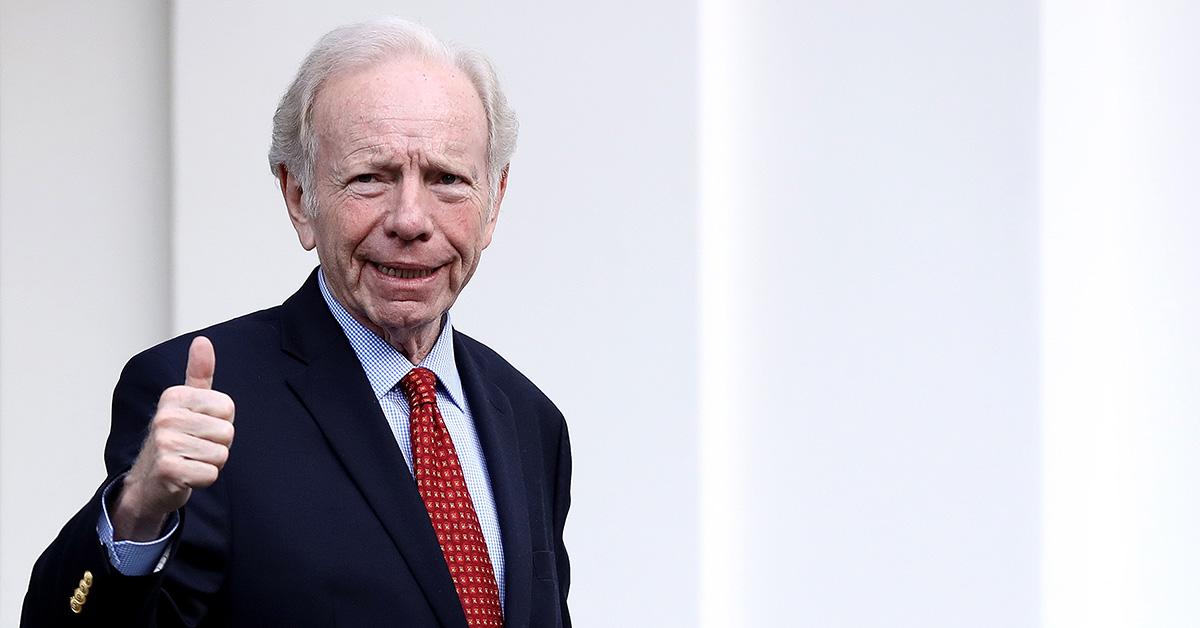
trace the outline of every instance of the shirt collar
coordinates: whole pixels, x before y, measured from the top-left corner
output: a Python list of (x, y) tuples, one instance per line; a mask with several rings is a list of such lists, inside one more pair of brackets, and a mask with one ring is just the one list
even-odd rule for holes
[(407, 373), (418, 366), (431, 370), (450, 399), (460, 409), (464, 409), (462, 384), (455, 362), (453, 344), (453, 331), (448, 310), (443, 316), (442, 328), (434, 345), (419, 365), (414, 366), (408, 358), (354, 318), (332, 294), (327, 287), (322, 268), (318, 273), (319, 287), (324, 300), (348, 339), (360, 362), (378, 400), (388, 393)]

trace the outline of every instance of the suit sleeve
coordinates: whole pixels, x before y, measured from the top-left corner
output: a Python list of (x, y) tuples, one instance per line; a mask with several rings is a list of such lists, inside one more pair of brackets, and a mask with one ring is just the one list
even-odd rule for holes
[[(140, 450), (163, 389), (182, 383), (186, 355), (181, 351), (176, 369), (168, 366), (176, 361), (154, 351), (141, 353), (127, 364), (114, 391), (111, 428), (104, 455), (108, 476), (85, 506), (69, 521), (35, 563), (22, 610), (21, 628), (61, 626), (78, 627), (105, 626), (156, 627), (170, 628), (197, 624), (208, 612), (223, 581), (223, 566), (227, 555), (228, 533), (224, 528), (226, 502), (221, 481), (207, 489), (194, 491), (190, 502), (180, 511), (179, 528), (169, 544), (170, 557), (162, 571), (144, 576), (125, 576), (112, 566), (97, 532), (103, 488), (130, 468)], [(82, 589), (86, 599), (75, 613), (69, 601)]]
[(572, 467), (569, 437), (565, 419), (561, 424), (556, 478), (555, 479), (554, 516), (555, 553), (557, 560), (556, 568), (559, 584), (562, 624), (566, 628), (571, 628), (571, 621), (568, 609), (567, 600), (570, 584), (570, 565), (563, 538), (563, 533), (571, 499), (570, 490)]

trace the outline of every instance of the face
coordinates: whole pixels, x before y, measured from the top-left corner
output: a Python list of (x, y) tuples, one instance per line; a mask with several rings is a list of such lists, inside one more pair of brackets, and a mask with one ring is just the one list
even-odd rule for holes
[[(507, 177), (501, 179), (496, 198), (489, 200), (486, 169), (487, 125), (482, 104), (469, 80), (457, 69), (435, 62), (412, 59), (386, 61), (337, 76), (325, 83), (314, 104), (313, 125), (318, 145), (311, 188), (302, 190), (294, 176), (280, 176), (293, 224), (305, 249), (316, 248), (330, 290), (355, 318), (397, 347), (409, 344), (415, 338), (436, 339), (442, 314), (449, 309), (477, 267), (482, 252), (490, 242)], [(314, 195), (317, 211), (313, 218), (303, 208), (304, 195)]]

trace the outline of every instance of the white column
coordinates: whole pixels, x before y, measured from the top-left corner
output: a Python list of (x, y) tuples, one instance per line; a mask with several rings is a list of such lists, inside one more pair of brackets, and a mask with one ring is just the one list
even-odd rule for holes
[(103, 480), (102, 449), (108, 431), (111, 391), (126, 358), (164, 337), (167, 330), (167, 235), (169, 196), (167, 13), (162, 2), (74, 3), (0, 0), (0, 247), (0, 557), (0, 625), (15, 626), (34, 559)]
[(974, 2), (729, 2), (702, 2), (702, 256), (701, 301), (706, 307), (701, 344), (703, 411), (704, 626), (945, 627), (1032, 627), (1038, 620), (1039, 491), (1037, 201), (1037, 5), (997, 0)]
[(1196, 198), (1197, 165), (1200, 161), (1200, 5), (1181, 1), (1044, 1), (1042, 38), (1043, 216), (1042, 220), (1044, 376), (1044, 575), (1046, 628), (1185, 627), (1200, 624), (1200, 607), (1195, 594), (1200, 575), (1200, 496), (1195, 487), (1200, 473), (1200, 394), (1195, 375), (1200, 369), (1200, 226)]

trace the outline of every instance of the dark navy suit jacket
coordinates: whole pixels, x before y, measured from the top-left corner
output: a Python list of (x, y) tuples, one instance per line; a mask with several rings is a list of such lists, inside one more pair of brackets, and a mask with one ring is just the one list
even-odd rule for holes
[[(465, 619), (433, 530), (413, 480), (353, 350), (320, 295), (315, 274), (282, 305), (167, 341), (134, 357), (126, 366), (114, 392), (112, 427), (104, 455), (110, 481), (133, 465), (163, 389), (183, 382), (190, 338), (200, 333), (212, 339), (218, 360), (213, 387), (230, 395), (236, 403), (235, 437), (228, 462), (214, 486), (196, 491), (181, 512), (181, 525), (164, 568), (153, 576), (125, 577), (112, 568), (96, 534), (100, 489), (36, 562), (24, 606), (21, 626), (393, 626), (466, 628)], [(455, 357), (487, 461), (502, 531), (506, 576), (505, 625), (510, 628), (570, 626), (567, 604), (569, 565), (561, 536), (569, 505), (571, 465), (568, 435), (562, 414), (534, 385), (492, 350), (457, 331), (454, 336)], [(68, 603), (85, 570), (94, 575), (81, 612), (73, 613)]]

